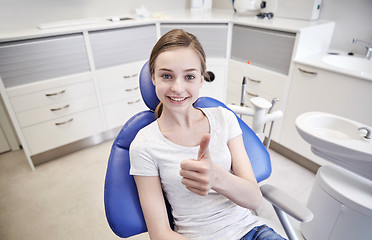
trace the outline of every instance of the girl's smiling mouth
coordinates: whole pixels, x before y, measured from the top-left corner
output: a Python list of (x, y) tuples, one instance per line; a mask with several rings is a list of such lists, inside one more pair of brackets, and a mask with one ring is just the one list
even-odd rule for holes
[(176, 102), (180, 102), (184, 101), (190, 97), (174, 97), (168, 96), (168, 98), (172, 101)]

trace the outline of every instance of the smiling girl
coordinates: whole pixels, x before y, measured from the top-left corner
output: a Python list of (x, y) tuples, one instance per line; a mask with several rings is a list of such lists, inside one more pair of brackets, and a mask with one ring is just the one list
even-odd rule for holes
[[(270, 228), (258, 222), (249, 209), (255, 210), (261, 205), (262, 196), (243, 144), (242, 133), (235, 115), (225, 108), (194, 108), (193, 104), (197, 99), (206, 74), (206, 60), (204, 51), (196, 37), (182, 30), (172, 30), (160, 38), (152, 50), (149, 63), (150, 72), (160, 103), (155, 112), (157, 120), (139, 131), (130, 148), (131, 168), (130, 172), (134, 177), (147, 227), (151, 239), (203, 239), (226, 239), (230, 240), (249, 239), (283, 239)], [(171, 205), (174, 222), (174, 229), (170, 228), (163, 192)]]

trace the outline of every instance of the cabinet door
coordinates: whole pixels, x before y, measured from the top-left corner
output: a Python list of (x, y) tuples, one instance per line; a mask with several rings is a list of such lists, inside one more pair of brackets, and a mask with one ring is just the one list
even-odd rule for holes
[(161, 34), (163, 35), (169, 31), (173, 29), (183, 29), (186, 31), (191, 33), (196, 36), (201, 43), (206, 54), (208, 58), (226, 58), (228, 25), (226, 24), (203, 24), (197, 23), (199, 24), (161, 24)]
[(34, 82), (63, 76), (88, 71), (90, 70), (85, 44), (82, 34), (72, 34), (55, 37), (47, 37), (28, 40), (15, 41), (7, 43), (0, 43), (0, 73), (3, 83), (6, 88)]
[[(322, 165), (326, 163), (323, 159), (315, 156), (310, 150), (310, 145), (303, 140), (299, 135), (295, 127), (295, 121), (298, 116), (306, 112), (315, 111), (326, 112), (337, 115), (363, 123), (372, 127), (372, 114), (370, 105), (372, 102), (372, 83), (371, 81), (350, 77), (343, 75), (302, 65), (296, 64), (294, 70), (293, 79), (289, 96), (288, 103), (284, 117), (283, 127), (280, 139), (280, 143), (286, 147)], [(317, 74), (307, 74), (300, 70), (300, 69), (315, 73)]]
[(233, 32), (231, 52), (231, 57), (232, 59), (244, 62), (250, 61), (252, 65), (260, 67), (288, 75), (291, 60), (294, 47), (295, 37), (295, 33), (284, 32), (272, 30), (249, 27), (240, 25), (233, 25)]
[(154, 24), (141, 26), (129, 27), (117, 29), (106, 30), (90, 32), (89, 35), (96, 69), (100, 69), (112, 66), (133, 62), (149, 58), (151, 50), (157, 39), (156, 29)]

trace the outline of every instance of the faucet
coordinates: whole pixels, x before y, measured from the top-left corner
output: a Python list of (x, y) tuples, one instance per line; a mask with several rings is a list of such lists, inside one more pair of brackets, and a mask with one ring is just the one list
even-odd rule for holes
[(370, 129), (367, 127), (364, 126), (357, 129), (360, 131), (361, 130), (365, 130), (366, 131), (366, 135), (363, 137), (368, 140), (371, 138), (371, 129)]
[(367, 51), (365, 57), (366, 59), (371, 60), (372, 54), (372, 41), (369, 43), (366, 42), (355, 38), (353, 38), (352, 41), (352, 43), (358, 43), (366, 47)]

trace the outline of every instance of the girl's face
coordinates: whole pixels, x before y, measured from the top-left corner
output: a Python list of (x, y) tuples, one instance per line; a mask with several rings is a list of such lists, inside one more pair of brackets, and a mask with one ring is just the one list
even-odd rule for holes
[(154, 73), (152, 77), (152, 81), (156, 88), (156, 93), (159, 99), (163, 104), (163, 111), (169, 110), (173, 112), (184, 112), (188, 110), (197, 99), (199, 94), (199, 90), (203, 83), (203, 79), (201, 69), (201, 62), (199, 57), (193, 49), (188, 47), (181, 47), (165, 51), (157, 56), (157, 60), (156, 58)]

